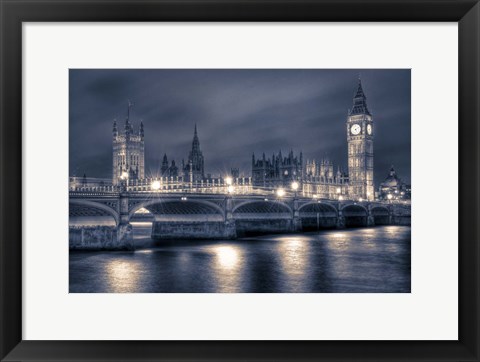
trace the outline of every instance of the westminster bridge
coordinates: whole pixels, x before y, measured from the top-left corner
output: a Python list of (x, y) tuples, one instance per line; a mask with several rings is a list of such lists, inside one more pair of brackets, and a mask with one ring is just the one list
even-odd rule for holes
[(317, 230), (327, 228), (337, 228), (397, 224), (410, 225), (410, 204), (405, 202), (350, 200), (339, 197), (335, 199), (323, 199), (290, 192), (286, 192), (279, 195), (273, 191), (247, 189), (230, 193), (225, 189), (215, 191), (209, 190), (170, 190), (166, 192), (128, 188), (121, 189), (101, 188), (90, 188), (69, 191), (70, 249), (134, 249), (132, 220), (147, 218), (152, 221), (152, 231), (151, 235), (153, 239), (193, 239), (235, 238), (251, 234), (268, 233), (282, 233)]

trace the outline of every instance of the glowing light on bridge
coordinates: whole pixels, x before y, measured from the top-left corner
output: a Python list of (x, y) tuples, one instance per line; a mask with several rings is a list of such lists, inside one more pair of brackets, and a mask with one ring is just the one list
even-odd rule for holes
[(225, 179), (225, 183), (228, 185), (232, 185), (233, 181), (232, 177), (226, 177)]
[(362, 202), (364, 200), (361, 198), (359, 198), (359, 202)]
[(387, 195), (388, 200), (391, 200), (393, 196), (390, 194)]
[(338, 199), (341, 201), (342, 199), (343, 201), (343, 196), (340, 195)]
[(230, 193), (230, 194), (234, 192), (235, 189), (234, 188), (232, 185), (229, 185), (227, 188), (228, 193)]
[(294, 191), (298, 190), (299, 186), (299, 183), (295, 181), (293, 183), (292, 181), (291, 187)]
[(285, 190), (283, 189), (278, 189), (276, 192), (276, 193), (278, 197), (282, 197), (285, 196)]
[(339, 194), (341, 193), (341, 188), (336, 188), (336, 193)]
[(152, 190), (157, 191), (160, 189), (161, 185), (159, 181), (157, 180), (155, 181), (153, 181), (151, 185)]
[(187, 197), (186, 196), (182, 196), (181, 199), (181, 201), (187, 201)]

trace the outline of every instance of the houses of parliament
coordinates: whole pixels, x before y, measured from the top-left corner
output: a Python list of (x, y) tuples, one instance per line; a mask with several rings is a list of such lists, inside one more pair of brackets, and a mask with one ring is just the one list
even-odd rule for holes
[[(353, 100), (352, 108), (347, 113), (345, 127), (347, 143), (348, 165), (348, 173), (339, 167), (335, 167), (329, 159), (313, 160), (304, 160), (304, 156), (301, 151), (297, 156), (292, 150), (283, 155), (281, 151), (268, 158), (264, 153), (259, 157), (253, 154), (251, 160), (251, 174), (248, 178), (252, 189), (265, 189), (288, 188), (295, 180), (299, 185), (298, 192), (306, 196), (314, 195), (321, 198), (338, 198), (340, 194), (349, 199), (373, 200), (375, 196), (374, 179), (374, 153), (373, 149), (374, 135), (374, 124), (372, 115), (367, 106), (367, 98), (362, 87), (362, 83), (359, 77)], [(118, 185), (126, 176), (131, 180), (140, 180), (145, 178), (145, 135), (143, 122), (136, 131), (130, 121), (130, 113), (131, 104), (129, 104), (123, 132), (119, 132), (116, 121), (113, 125), (113, 164), (112, 185)], [(193, 130), (193, 138), (187, 159), (182, 161), (179, 167), (174, 160), (169, 161), (166, 153), (163, 157), (160, 176), (195, 185), (212, 177), (205, 173), (205, 161), (201, 148), (196, 124)], [(232, 168), (232, 178), (239, 177), (237, 168)], [(227, 176), (222, 174), (219, 178)]]

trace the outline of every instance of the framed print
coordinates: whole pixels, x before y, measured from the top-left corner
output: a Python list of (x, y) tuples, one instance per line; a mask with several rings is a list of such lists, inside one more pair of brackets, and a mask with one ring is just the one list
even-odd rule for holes
[(2, 361), (41, 360), (313, 360), (425, 360), (478, 361), (478, 155), (480, 5), (475, 1), (266, 2), (131, 2), (99, 1), (19, 2), (3, 0), (1, 39), (1, 275), (1, 304), (0, 355)]

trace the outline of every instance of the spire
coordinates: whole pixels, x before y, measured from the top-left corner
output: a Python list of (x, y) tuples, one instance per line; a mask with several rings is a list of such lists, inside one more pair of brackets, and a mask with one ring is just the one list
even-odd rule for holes
[(200, 149), (200, 144), (197, 131), (197, 126), (195, 123), (194, 131), (194, 135), (192, 143), (192, 151), (199, 151)]
[(358, 86), (355, 94), (353, 100), (353, 108), (349, 111), (349, 115), (363, 115), (361, 114), (371, 115), (368, 109), (366, 101), (366, 97), (363, 90), (360, 76), (359, 75), (358, 82)]
[(392, 164), (389, 172), (389, 176), (394, 177), (396, 177), (396, 172), (393, 165)]
[(139, 135), (143, 138), (144, 136), (144, 130), (143, 121), (140, 122), (140, 126)]
[(168, 170), (168, 161), (166, 153), (165, 153), (163, 157), (161, 169), (162, 176), (166, 176), (166, 174)]
[(113, 124), (113, 135), (115, 138), (118, 134), (118, 131), (117, 126), (116, 119), (114, 119)]
[(135, 104), (129, 100), (128, 101), (127, 116), (127, 123), (129, 122), (130, 118), (130, 110), (133, 106)]

